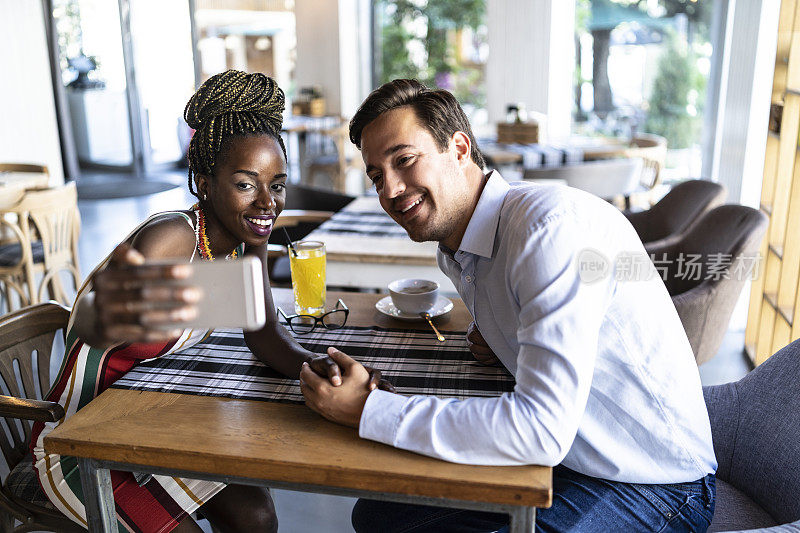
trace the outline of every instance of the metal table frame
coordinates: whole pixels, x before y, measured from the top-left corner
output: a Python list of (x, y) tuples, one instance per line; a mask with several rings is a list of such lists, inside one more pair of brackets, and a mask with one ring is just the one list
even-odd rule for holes
[(535, 507), (519, 506), (481, 502), (377, 492), (361, 489), (352, 489), (232, 476), (228, 476), (181, 470), (83, 458), (78, 458), (88, 524), (88, 530), (92, 533), (118, 533), (117, 520), (110, 474), (110, 470), (131, 471), (215, 481), (231, 484), (252, 485), (280, 489), (352, 497), (364, 497), (378, 500), (423, 505), (458, 508), (472, 510), (505, 513), (510, 517), (509, 533), (534, 533)]

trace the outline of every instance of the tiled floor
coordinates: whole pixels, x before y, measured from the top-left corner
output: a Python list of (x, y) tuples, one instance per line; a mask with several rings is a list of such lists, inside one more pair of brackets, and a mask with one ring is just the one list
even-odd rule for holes
[[(108, 200), (80, 200), (79, 205), (83, 223), (80, 244), (80, 261), (81, 271), (85, 277), (101, 259), (140, 222), (153, 213), (166, 210), (188, 208), (195, 199), (182, 187), (154, 195), (140, 197)], [(285, 533), (306, 533), (310, 531), (325, 533), (351, 532), (349, 517), (355, 499), (285, 491), (273, 491), (280, 523), (280, 530)], [(703, 384), (717, 384), (736, 380), (748, 371), (749, 367), (742, 352), (743, 332), (735, 330), (728, 333), (717, 356), (699, 368)], [(176, 183), (183, 183), (183, 174), (175, 174)]]

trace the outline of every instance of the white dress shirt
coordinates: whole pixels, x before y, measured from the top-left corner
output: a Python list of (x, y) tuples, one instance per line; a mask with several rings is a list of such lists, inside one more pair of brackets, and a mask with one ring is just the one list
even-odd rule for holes
[[(376, 390), (369, 394), (360, 422), (361, 437), (453, 462), (484, 465), (559, 464), (586, 475), (618, 481), (640, 483), (676, 483), (696, 480), (716, 470), (709, 420), (694, 355), (668, 292), (658, 276), (621, 280), (615, 275), (614, 260), (645, 253), (637, 233), (617, 209), (601, 199), (570, 187), (507, 183), (494, 171), (489, 177), (458, 250), (454, 254), (440, 246), (437, 262), (453, 282), (487, 343), (516, 380), (515, 390), (496, 398), (447, 399), (430, 396), (404, 396)], [(603, 257), (610, 269), (603, 274)]]

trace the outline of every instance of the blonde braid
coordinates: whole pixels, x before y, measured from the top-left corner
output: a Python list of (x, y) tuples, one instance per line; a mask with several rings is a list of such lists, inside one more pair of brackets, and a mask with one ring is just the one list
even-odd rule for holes
[(193, 188), (194, 177), (198, 174), (213, 175), (217, 158), (223, 146), (231, 137), (261, 134), (270, 135), (278, 141), (286, 159), (286, 150), (280, 133), (285, 102), (284, 94), (273, 79), (261, 73), (250, 74), (235, 70), (229, 70), (209, 78), (190, 99), (185, 108), (184, 117), (187, 123), (195, 132), (190, 142), (187, 156), (189, 164), (188, 183), (190, 192), (197, 196)]

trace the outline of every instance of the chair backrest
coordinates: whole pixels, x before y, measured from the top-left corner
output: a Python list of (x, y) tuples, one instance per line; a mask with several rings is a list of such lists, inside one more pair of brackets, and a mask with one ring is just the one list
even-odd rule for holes
[(638, 157), (643, 159), (643, 163), (642, 172), (640, 176), (640, 183), (645, 187), (651, 189), (660, 183), (661, 179), (661, 172), (665, 165), (667, 152), (667, 143), (666, 138), (658, 135), (645, 133), (641, 133), (633, 136), (631, 140), (631, 147), (624, 151), (625, 157)]
[(47, 187), (49, 180), (49, 172), (47, 166), (38, 164), (18, 163), (0, 163), (0, 180), (6, 186), (14, 186), (23, 188), (40, 187)]
[[(68, 270), (74, 277), (76, 288), (80, 281), (77, 246), (80, 230), (80, 217), (77, 205), (77, 194), (74, 181), (62, 186), (47, 189), (27, 191), (20, 203), (12, 209), (20, 215), (20, 223), (24, 230), (30, 231), (28, 220), (32, 223), (42, 242), (44, 254), (45, 278), (40, 282), (39, 300), (42, 299), (44, 289), (51, 280), (56, 281), (60, 270)], [(62, 294), (55, 294), (50, 296), (66, 303), (66, 296)], [(59, 291), (63, 292), (60, 288), (60, 283), (55, 283)]]
[(49, 174), (47, 166), (36, 164), (14, 163), (0, 163), (0, 172), (10, 172), (33, 173), (42, 173), (49, 176)]
[[(0, 318), (0, 377), (8, 395), (20, 398), (41, 399), (48, 392), (50, 385), (50, 359), (56, 333), (66, 328), (69, 315), (68, 309), (54, 302), (48, 302), (21, 309)], [(0, 448), (8, 465), (11, 469), (26, 455), (31, 434), (32, 423), (28, 421), (5, 419), (6, 431), (0, 431)]]
[(753, 268), (757, 268), (759, 246), (767, 227), (767, 217), (759, 211), (742, 205), (723, 205), (708, 211), (678, 242), (650, 250), (657, 268), (664, 277), (666, 286), (675, 305), (693, 349), (697, 363), (701, 364), (715, 355), (724, 335), (740, 293)]
[(673, 187), (666, 195), (649, 210), (633, 213), (626, 213), (626, 216), (633, 226), (646, 248), (650, 246), (664, 245), (670, 243), (664, 239), (676, 240), (707, 211), (723, 203), (726, 196), (726, 189), (720, 184), (705, 180), (689, 180), (680, 183)]
[(703, 388), (709, 413), (715, 452), (719, 464), (717, 476), (742, 491), (769, 513), (777, 522), (782, 524), (800, 520), (800, 409), (800, 341), (795, 341), (776, 353), (737, 382)]
[(583, 190), (605, 199), (613, 198), (619, 195), (625, 196), (633, 192), (638, 186), (643, 162), (640, 158), (620, 158), (594, 161), (549, 168), (531, 169), (525, 170), (523, 179), (539, 180), (548, 179), (563, 180), (569, 186)]

